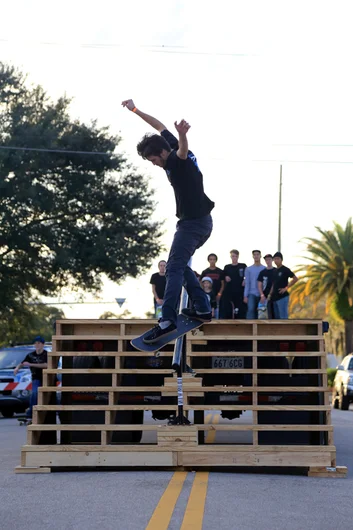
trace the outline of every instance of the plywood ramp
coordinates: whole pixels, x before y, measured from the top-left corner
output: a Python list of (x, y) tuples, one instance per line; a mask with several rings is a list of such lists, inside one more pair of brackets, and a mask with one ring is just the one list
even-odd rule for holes
[[(268, 467), (305, 468), (312, 477), (345, 477), (346, 467), (337, 467), (327, 380), (323, 324), (318, 320), (255, 321), (241, 320), (214, 321), (185, 336), (186, 360), (194, 372), (183, 374), (184, 411), (193, 421), (194, 425), (171, 425), (177, 413), (177, 378), (172, 368), (173, 344), (168, 344), (158, 357), (135, 351), (129, 341), (155, 324), (152, 320), (73, 320), (57, 320), (53, 344), (34, 412), (32, 425), (27, 428), (27, 443), (21, 449), (21, 465), (16, 467), (15, 473), (47, 473), (53, 470), (72, 468), (121, 468), (148, 467), (157, 468)], [(156, 422), (145, 424), (143, 414), (151, 410)], [(242, 420), (244, 413), (251, 414), (251, 422)], [(220, 424), (220, 413), (226, 419)]]

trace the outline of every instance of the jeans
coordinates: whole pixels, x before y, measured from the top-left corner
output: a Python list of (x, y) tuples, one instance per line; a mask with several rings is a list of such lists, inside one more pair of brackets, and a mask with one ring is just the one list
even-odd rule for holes
[(182, 286), (184, 284), (190, 298), (196, 311), (203, 313), (211, 312), (211, 308), (209, 300), (206, 294), (201, 287), (199, 282), (195, 274), (187, 264), (194, 252), (204, 244), (211, 235), (213, 225), (211, 214), (201, 218), (189, 220), (182, 220), (177, 223), (177, 229), (173, 241), (167, 263), (166, 270), (166, 285), (162, 310), (162, 320), (168, 320), (176, 324), (177, 322), (177, 313), (176, 308)]
[(279, 300), (273, 302), (274, 316), (275, 319), (288, 319), (288, 310), (289, 296), (287, 296)]
[(249, 319), (256, 319), (258, 318), (257, 311), (257, 307), (260, 300), (260, 297), (252, 294), (249, 294), (248, 299), (248, 306), (246, 318)]
[(33, 408), (37, 404), (38, 398), (38, 389), (41, 385), (42, 387), (42, 382), (40, 380), (34, 379), (36, 380), (32, 380), (32, 391), (30, 399), (30, 404), (29, 408), (26, 413), (26, 417), (32, 418)]

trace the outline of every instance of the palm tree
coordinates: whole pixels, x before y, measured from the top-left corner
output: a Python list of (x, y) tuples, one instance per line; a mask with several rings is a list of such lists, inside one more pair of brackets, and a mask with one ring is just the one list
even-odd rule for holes
[(335, 222), (333, 230), (326, 230), (316, 227), (317, 231), (321, 234), (321, 239), (306, 238), (309, 264), (300, 265), (296, 271), (303, 274), (292, 290), (294, 299), (304, 305), (306, 298), (310, 295), (315, 302), (326, 298), (328, 307), (332, 308), (345, 323), (345, 344), (346, 353), (353, 352), (353, 226), (351, 217), (344, 228)]

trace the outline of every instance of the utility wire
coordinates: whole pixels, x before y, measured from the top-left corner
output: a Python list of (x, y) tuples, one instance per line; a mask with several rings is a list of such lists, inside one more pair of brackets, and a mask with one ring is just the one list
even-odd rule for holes
[(89, 155), (112, 156), (115, 154), (113, 153), (102, 152), (94, 151), (79, 151), (71, 150), (57, 149), (35, 148), (26, 147), (8, 146), (0, 146), (0, 149), (5, 150), (18, 150), (25, 151), (44, 152), (61, 153), (72, 154)]
[[(109, 156), (113, 156), (114, 153), (82, 151), (67, 150), (53, 149), (37, 148), (33, 148), (10, 146), (0, 146), (0, 150), (15, 150), (37, 152), (61, 153), (70, 154), (90, 155)], [(272, 163), (306, 163), (329, 164), (353, 164), (353, 161), (330, 161), (308, 160), (286, 160), (280, 159), (276, 160), (268, 159), (256, 159), (251, 162), (261, 163), (265, 162)], [(206, 157), (202, 157), (203, 159), (214, 160), (233, 160), (230, 158)]]
[(240, 53), (230, 52), (212, 52), (192, 50), (189, 48), (184, 46), (166, 45), (140, 45), (136, 46), (123, 44), (81, 43), (69, 43), (69, 44), (61, 42), (44, 42), (22, 41), (14, 41), (10, 39), (0, 39), (0, 43), (18, 44), (40, 46), (66, 46), (83, 48), (100, 49), (106, 49), (127, 48), (131, 50), (135, 48), (144, 50), (153, 53), (170, 53), (188, 55), (226, 56), (242, 57), (253, 56), (257, 56), (257, 54)]

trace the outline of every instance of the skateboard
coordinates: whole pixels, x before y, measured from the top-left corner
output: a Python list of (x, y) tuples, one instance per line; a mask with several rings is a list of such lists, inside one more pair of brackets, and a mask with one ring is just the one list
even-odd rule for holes
[(159, 341), (152, 344), (147, 344), (143, 342), (143, 338), (150, 330), (139, 336), (135, 338), (130, 341), (131, 345), (136, 349), (140, 351), (151, 353), (156, 353), (167, 344), (191, 331), (195, 330), (203, 325), (204, 323), (198, 320), (189, 318), (181, 314), (179, 314), (177, 318), (177, 327), (174, 332), (170, 334), (166, 337), (162, 337)]
[(25, 416), (21, 416), (23, 417), (18, 417), (17, 419), (19, 422), (19, 424), (20, 426), (27, 425), (25, 426), (33, 424), (32, 423), (32, 419)]

